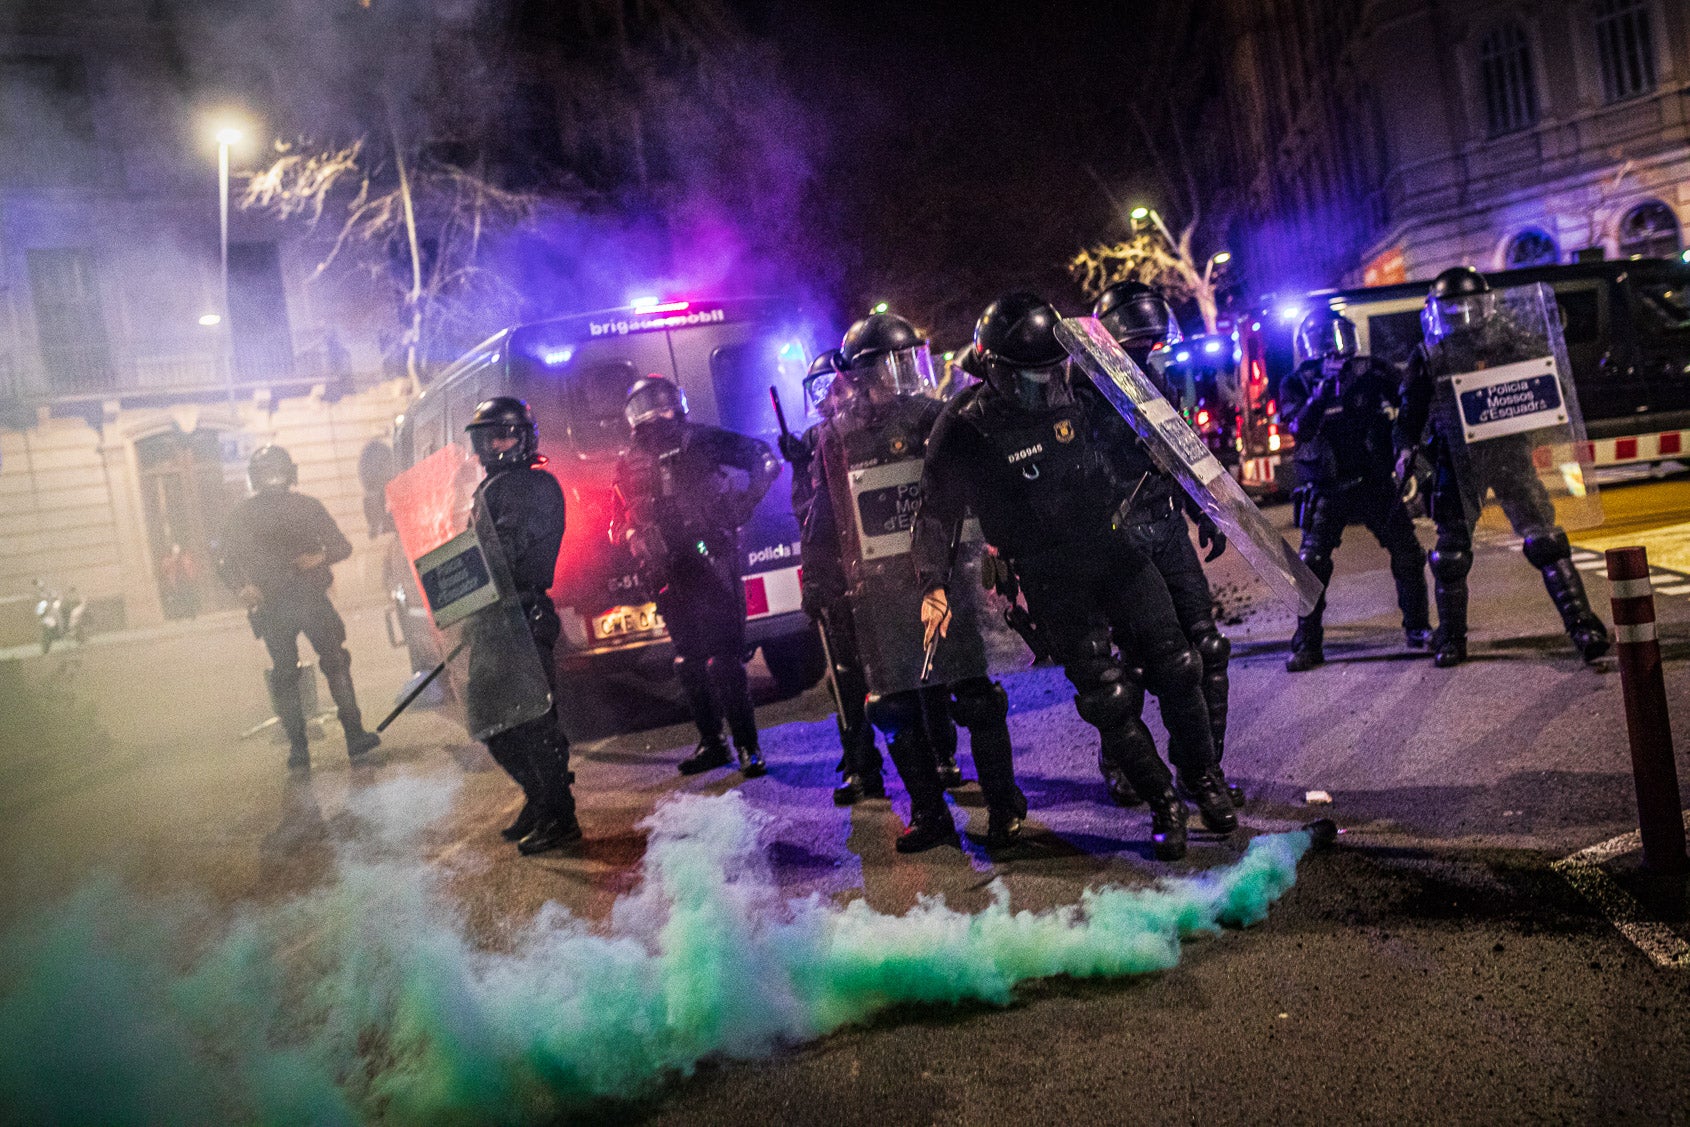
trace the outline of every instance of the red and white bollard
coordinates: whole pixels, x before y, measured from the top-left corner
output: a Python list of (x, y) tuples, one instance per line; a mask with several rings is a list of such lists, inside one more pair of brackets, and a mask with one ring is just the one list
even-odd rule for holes
[(1607, 571), (1612, 589), (1612, 606), (1616, 639), (1615, 650), (1621, 678), (1639, 814), (1640, 832), (1645, 867), (1656, 874), (1680, 874), (1690, 870), (1661, 658), (1646, 552), (1643, 547), (1625, 547), (1606, 551)]

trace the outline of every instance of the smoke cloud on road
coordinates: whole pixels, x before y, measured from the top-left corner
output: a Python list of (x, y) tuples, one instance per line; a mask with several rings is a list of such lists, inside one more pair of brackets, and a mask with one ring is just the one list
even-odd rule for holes
[(92, 886), (0, 939), (0, 1105), (11, 1119), (64, 1122), (532, 1122), (606, 1099), (637, 1097), (709, 1058), (749, 1059), (824, 1034), (899, 1003), (1011, 1002), (1016, 984), (1050, 976), (1098, 977), (1142, 974), (1175, 966), (1185, 937), (1258, 922), (1293, 883), (1306, 832), (1257, 837), (1237, 864), (1148, 889), (1089, 889), (1078, 904), (1043, 912), (1014, 912), (1000, 883), (988, 908), (968, 915), (929, 898), (901, 916), (782, 894), (759, 843), (767, 820), (737, 793), (667, 801), (643, 825), (651, 832), (640, 884), (597, 926), (549, 904), (504, 953), (478, 949), (416, 849), (415, 834), (450, 805), (451, 795), (411, 779), (366, 791), (357, 810), (370, 830), (344, 851), (329, 886), (286, 904), (245, 911), (208, 944), (189, 939), (204, 917), (143, 903), (110, 884)]

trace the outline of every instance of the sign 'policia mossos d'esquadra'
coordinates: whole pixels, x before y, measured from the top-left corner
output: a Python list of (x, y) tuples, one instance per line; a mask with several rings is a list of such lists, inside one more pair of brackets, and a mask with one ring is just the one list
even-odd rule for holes
[(1464, 441), (1470, 443), (1565, 424), (1568, 418), (1554, 356), (1545, 356), (1478, 371), (1453, 375), (1450, 380), (1458, 401)]

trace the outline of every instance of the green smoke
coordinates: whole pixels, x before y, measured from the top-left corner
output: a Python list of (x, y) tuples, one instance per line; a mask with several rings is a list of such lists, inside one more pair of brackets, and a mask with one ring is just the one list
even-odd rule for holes
[(766, 820), (737, 793), (669, 800), (643, 824), (651, 832), (640, 885), (597, 927), (549, 904), (504, 953), (479, 949), (404, 838), (380, 832), (436, 814), (450, 800), (403, 779), (375, 790), (377, 857), (343, 857), (332, 886), (279, 907), (252, 911), (187, 955), (181, 915), (142, 906), (109, 884), (94, 886), (0, 940), (0, 1106), (7, 1119), (62, 1122), (501, 1123), (543, 1119), (605, 1099), (637, 1096), (711, 1057), (752, 1058), (821, 1035), (898, 1003), (1009, 1002), (1017, 983), (1049, 976), (1122, 976), (1172, 967), (1186, 936), (1258, 922), (1292, 883), (1307, 833), (1257, 837), (1237, 864), (1150, 889), (1088, 889), (1078, 904), (1042, 912), (1013, 911), (1001, 882), (982, 912), (959, 913), (933, 897), (896, 917), (863, 904), (783, 898), (759, 843)]

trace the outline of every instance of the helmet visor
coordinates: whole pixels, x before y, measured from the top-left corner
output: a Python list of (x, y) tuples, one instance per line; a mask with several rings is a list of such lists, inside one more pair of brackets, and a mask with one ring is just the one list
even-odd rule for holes
[(1484, 292), (1443, 298), (1429, 298), (1422, 315), (1424, 334), (1428, 343), (1435, 343), (1453, 334), (1477, 328), (1495, 312), (1496, 302), (1494, 292)]
[(1355, 325), (1346, 318), (1334, 318), (1303, 326), (1298, 332), (1297, 341), (1299, 362), (1332, 354), (1348, 358), (1356, 355), (1359, 349), (1359, 341)]
[(1041, 410), (1072, 403), (1072, 391), (1069, 374), (1070, 366), (1067, 358), (1051, 364), (1039, 367), (1022, 367), (999, 360), (989, 361), (988, 371), (993, 383), (1001, 393), (1011, 396), (1023, 407), (1030, 410)]
[(514, 461), (524, 456), (523, 440), (526, 427), (513, 423), (492, 423), (466, 428), (473, 452), (484, 464), (498, 462)]
[(833, 407), (830, 397), (839, 373), (828, 370), (806, 378), (803, 385), (804, 396), (807, 412), (811, 417), (826, 418), (831, 415)]
[(687, 415), (685, 392), (672, 384), (654, 381), (647, 384), (630, 396), (625, 408), (625, 416), (630, 428), (637, 428), (660, 419), (677, 420)]
[(849, 369), (849, 380), (859, 392), (867, 393), (871, 398), (921, 396), (937, 397), (938, 382), (933, 369), (931, 354), (927, 342), (912, 347), (879, 353), (862, 366)]

